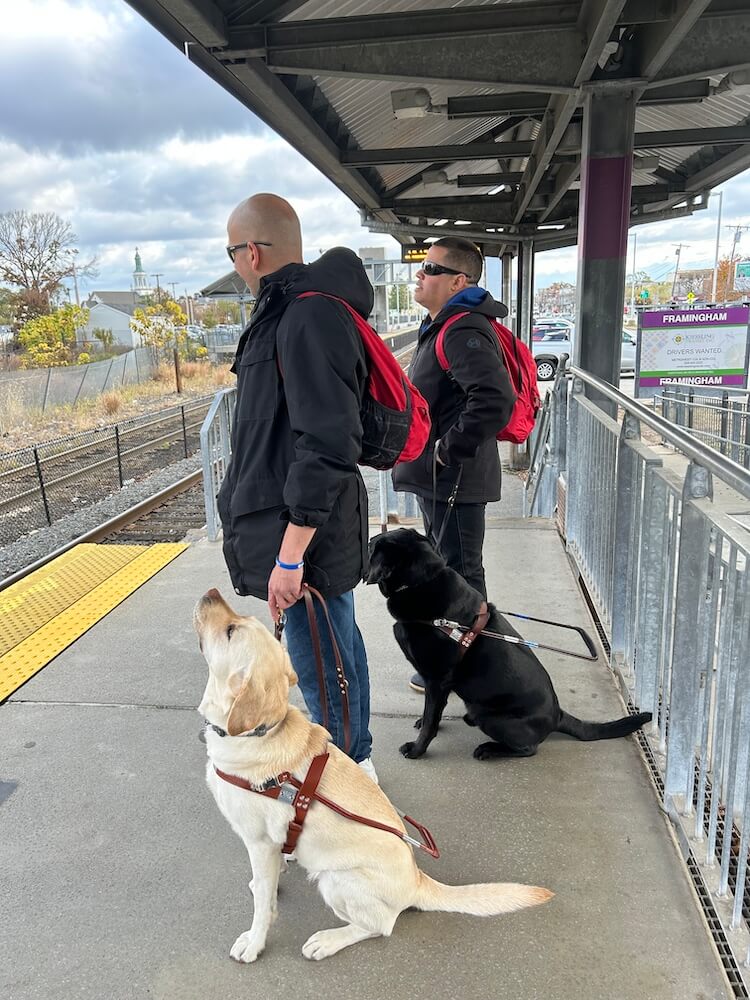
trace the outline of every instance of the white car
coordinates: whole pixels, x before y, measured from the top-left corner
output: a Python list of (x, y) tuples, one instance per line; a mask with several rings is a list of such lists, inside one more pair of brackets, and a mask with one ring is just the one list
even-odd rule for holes
[[(565, 354), (572, 359), (572, 345), (569, 333), (561, 329), (555, 329), (546, 334), (541, 340), (533, 341), (532, 350), (537, 365), (537, 376), (539, 381), (548, 381), (554, 378), (559, 362), (560, 357)], [(635, 373), (636, 346), (635, 336), (630, 332), (623, 329), (622, 334), (621, 361), (621, 373)]]

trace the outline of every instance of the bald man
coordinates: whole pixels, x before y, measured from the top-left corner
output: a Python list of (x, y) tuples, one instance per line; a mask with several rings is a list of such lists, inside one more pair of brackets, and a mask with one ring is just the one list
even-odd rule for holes
[[(351, 732), (350, 755), (377, 782), (371, 756), (369, 675), (365, 648), (355, 619), (353, 590), (367, 569), (367, 494), (356, 464), (361, 454), (360, 408), (367, 373), (365, 352), (353, 320), (344, 305), (322, 295), (299, 297), (313, 290), (344, 299), (366, 319), (373, 306), (373, 291), (359, 258), (351, 250), (335, 248), (308, 265), (303, 263), (300, 222), (290, 203), (274, 194), (258, 194), (239, 204), (229, 216), (227, 252), (236, 270), (257, 298), (251, 319), (240, 340), (232, 370), (237, 374), (237, 401), (232, 437), (232, 459), (219, 495), (225, 557), (236, 593), (267, 599), (272, 616), (286, 612), (285, 636), (302, 693), (313, 720), (322, 722), (316, 663), (301, 588), (303, 580), (320, 590), (326, 600), (347, 677)], [(327, 625), (318, 607), (318, 623), (325, 663), (329, 728), (334, 743), (344, 749), (343, 717)]]

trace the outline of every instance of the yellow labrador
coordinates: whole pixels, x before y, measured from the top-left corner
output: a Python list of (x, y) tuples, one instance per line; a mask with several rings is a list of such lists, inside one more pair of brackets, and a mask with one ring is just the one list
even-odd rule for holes
[[(404, 832), (401, 818), (381, 789), (352, 760), (328, 742), (328, 733), (288, 703), (289, 689), (297, 680), (287, 653), (258, 620), (236, 614), (215, 589), (210, 591), (195, 606), (194, 623), (210, 673), (199, 711), (207, 721), (206, 740), (208, 755), (207, 782), (221, 811), (247, 848), (253, 873), (254, 914), (251, 929), (239, 935), (229, 954), (240, 962), (254, 962), (261, 953), (276, 913), (278, 880), (282, 863), (281, 851), (294, 810), (290, 804), (232, 785), (217, 775), (216, 768), (260, 786), (269, 779), (287, 771), (302, 781), (314, 756), (327, 752), (331, 754), (318, 789), (322, 795), (350, 811)], [(553, 894), (547, 889), (507, 883), (449, 886), (435, 881), (417, 867), (410, 845), (392, 834), (347, 819), (321, 803), (313, 801), (294, 855), (317, 884), (325, 901), (346, 925), (313, 933), (302, 948), (305, 958), (321, 960), (363, 939), (390, 935), (399, 914), (410, 906), (425, 911), (449, 911), (485, 916), (508, 912), (546, 902)]]

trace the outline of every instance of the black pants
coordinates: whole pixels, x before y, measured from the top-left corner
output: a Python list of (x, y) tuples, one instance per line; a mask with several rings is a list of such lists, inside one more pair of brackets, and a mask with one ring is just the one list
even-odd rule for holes
[[(485, 503), (456, 503), (448, 518), (438, 550), (449, 566), (457, 572), (486, 599), (485, 575), (482, 560), (482, 553), (485, 528)], [(433, 501), (419, 495), (417, 499), (422, 513), (426, 534), (434, 542), (441, 529), (448, 509), (447, 502), (438, 500), (435, 504), (435, 525), (432, 524)]]

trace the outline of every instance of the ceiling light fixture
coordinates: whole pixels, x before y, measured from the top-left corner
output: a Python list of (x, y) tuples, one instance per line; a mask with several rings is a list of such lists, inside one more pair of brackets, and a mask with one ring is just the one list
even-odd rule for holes
[(409, 88), (391, 92), (391, 98), (393, 114), (398, 119), (420, 118), (430, 114), (447, 114), (447, 105), (432, 105), (430, 93), (424, 88)]

